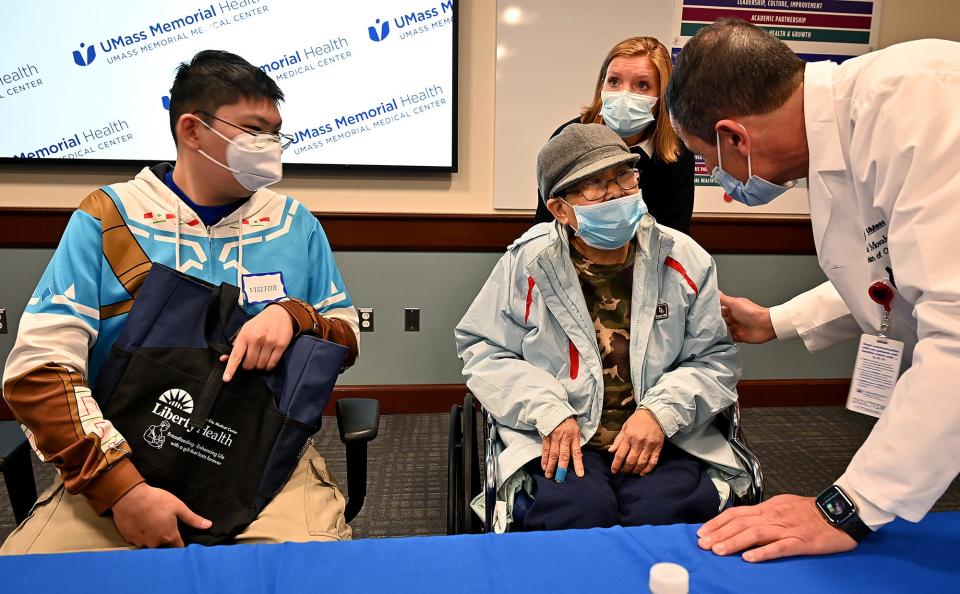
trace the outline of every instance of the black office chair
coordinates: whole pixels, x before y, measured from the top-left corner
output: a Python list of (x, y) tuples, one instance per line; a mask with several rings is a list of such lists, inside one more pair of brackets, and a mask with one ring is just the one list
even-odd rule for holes
[[(366, 495), (367, 475), (367, 443), (377, 438), (379, 421), (379, 402), (373, 399), (347, 398), (338, 400), (335, 407), (340, 438), (346, 449), (346, 463), (347, 501), (344, 514), (347, 522), (355, 518), (361, 509)], [(37, 498), (37, 493), (31, 463), (30, 446), (16, 421), (0, 421), (0, 471), (2, 471), (16, 522), (20, 524), (26, 519)]]
[(3, 475), (15, 520), (19, 524), (28, 516), (31, 508), (37, 497), (37, 491), (31, 461), (31, 451), (27, 439), (16, 421), (0, 421), (0, 471)]
[[(453, 405), (450, 415), (448, 441), (448, 505), (447, 534), (479, 533), (491, 530), (496, 502), (496, 459), (494, 446), (497, 438), (497, 427), (492, 415), (481, 408), (472, 393), (467, 393), (463, 405)], [(730, 443), (735, 455), (745, 468), (751, 479), (751, 484), (744, 496), (732, 495), (732, 505), (752, 505), (762, 501), (763, 489), (763, 476), (759, 460), (747, 446), (742, 433), (739, 404), (735, 403), (714, 418), (714, 422)], [(483, 425), (484, 472), (482, 487), (479, 460), (476, 423), (478, 411), (482, 413)], [(486, 516), (482, 521), (473, 511), (469, 503), (483, 489)]]
[(347, 501), (344, 514), (347, 522), (351, 521), (361, 510), (366, 494), (368, 457), (367, 452), (367, 444), (378, 436), (379, 416), (379, 402), (373, 399), (353, 398), (345, 398), (336, 401), (336, 414), (340, 438), (346, 449), (346, 472), (347, 490), (345, 494)]

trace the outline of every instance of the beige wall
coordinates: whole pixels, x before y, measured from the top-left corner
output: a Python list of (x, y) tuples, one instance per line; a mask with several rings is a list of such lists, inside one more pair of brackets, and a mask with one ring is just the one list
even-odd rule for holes
[(883, 0), (881, 7), (881, 15), (878, 39), (880, 47), (884, 47), (905, 41), (924, 38), (935, 38), (960, 41), (960, 3), (955, 0)]
[[(460, 3), (460, 55), (459, 78), (460, 111), (459, 148), (460, 172), (452, 175), (440, 174), (397, 175), (380, 173), (291, 174), (276, 188), (298, 198), (313, 210), (337, 212), (476, 213), (492, 213), (494, 101), (496, 27), (496, 0), (468, 0)], [(92, 189), (101, 185), (131, 177), (131, 171), (125, 168), (103, 169), (80, 173), (71, 169), (4, 167), (0, 172), (0, 206), (73, 207)], [(936, 37), (960, 41), (960, 3), (953, 0), (885, 0), (882, 7), (878, 42), (882, 47), (910, 39)]]

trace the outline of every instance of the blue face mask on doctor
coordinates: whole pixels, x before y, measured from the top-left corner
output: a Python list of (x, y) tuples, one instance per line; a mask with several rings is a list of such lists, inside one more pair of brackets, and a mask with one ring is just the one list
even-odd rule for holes
[(711, 176), (724, 190), (726, 194), (736, 201), (749, 206), (758, 206), (767, 204), (797, 184), (793, 180), (786, 185), (775, 184), (752, 174), (752, 167), (751, 156), (749, 152), (747, 156), (748, 168), (748, 179), (746, 183), (740, 181), (722, 169), (719, 132), (717, 131), (716, 141), (718, 164), (712, 171)]

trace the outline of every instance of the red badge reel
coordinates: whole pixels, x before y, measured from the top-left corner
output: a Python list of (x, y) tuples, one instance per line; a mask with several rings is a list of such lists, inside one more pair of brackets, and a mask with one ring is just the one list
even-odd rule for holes
[(878, 280), (871, 284), (868, 290), (869, 297), (875, 302), (883, 307), (884, 311), (881, 323), (880, 336), (885, 336), (889, 326), (889, 321), (892, 302), (894, 298), (894, 289), (884, 280)]

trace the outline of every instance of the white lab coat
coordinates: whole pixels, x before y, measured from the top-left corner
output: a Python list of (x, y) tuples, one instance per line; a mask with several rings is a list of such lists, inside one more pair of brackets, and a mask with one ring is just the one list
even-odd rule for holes
[(779, 337), (800, 336), (811, 351), (864, 332), (878, 333), (882, 309), (866, 295), (870, 282), (892, 276), (897, 288), (889, 336), (905, 342), (904, 370), (885, 412), (838, 482), (860, 504), (863, 521), (875, 528), (897, 516), (919, 522), (960, 471), (960, 253), (960, 108), (960, 43), (926, 39), (897, 45), (836, 65), (828, 62), (807, 64), (804, 79), (804, 115), (810, 156), (809, 195), (812, 225), (819, 262), (830, 281), (770, 311)]

